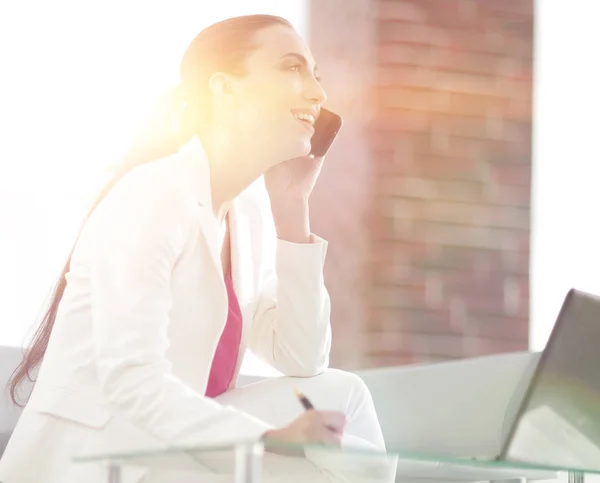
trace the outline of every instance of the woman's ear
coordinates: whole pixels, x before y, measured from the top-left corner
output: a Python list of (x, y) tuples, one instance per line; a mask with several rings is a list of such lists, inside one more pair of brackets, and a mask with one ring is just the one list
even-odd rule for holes
[(224, 103), (231, 104), (233, 95), (232, 79), (226, 74), (221, 72), (216, 72), (209, 79), (209, 88), (215, 101), (219, 103)]

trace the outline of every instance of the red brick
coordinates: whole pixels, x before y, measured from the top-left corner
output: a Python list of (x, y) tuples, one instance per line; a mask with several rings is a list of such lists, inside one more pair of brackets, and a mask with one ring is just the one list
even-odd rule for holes
[(533, 92), (532, 86), (531, 71), (524, 71), (519, 73), (519, 75), (512, 77), (501, 77), (497, 79), (495, 84), (496, 86), (497, 92), (501, 92), (505, 97), (510, 98), (511, 103), (515, 102), (520, 103), (531, 104), (532, 100)]
[(532, 104), (531, 100), (514, 99), (510, 102), (507, 110), (505, 114), (505, 117), (512, 120), (516, 120), (521, 121), (531, 119), (532, 115)]
[(483, 31), (476, 29), (465, 29), (458, 25), (439, 26), (425, 23), (416, 24), (394, 21), (385, 21), (379, 24), (379, 41), (384, 44), (392, 43), (436, 47), (445, 49), (505, 56), (517, 56), (527, 59), (532, 59), (532, 49), (531, 38), (523, 38), (515, 35), (510, 29), (498, 22), (490, 22)]
[(466, 247), (440, 247), (445, 255), (429, 260), (431, 264), (453, 268), (456, 270), (439, 271), (446, 293), (468, 296), (503, 294), (506, 280), (511, 279), (517, 284), (519, 291), (527, 300), (529, 295), (528, 288), (528, 272), (515, 273), (506, 272), (502, 271), (503, 254), (502, 250), (496, 250), (474, 249)]
[(466, 308), (470, 318), (477, 320), (480, 316), (487, 315), (495, 316), (516, 317), (522, 319), (528, 318), (528, 305), (526, 301), (520, 300), (515, 309), (510, 310), (506, 303), (504, 292), (490, 295), (480, 295), (477, 297), (469, 297), (466, 303)]
[(408, 87), (397, 86), (389, 89), (382, 89), (379, 96), (382, 106), (389, 108), (399, 108), (407, 110), (417, 110), (431, 113), (440, 112), (448, 112), (449, 106), (449, 97), (447, 93), (426, 89), (419, 89)]
[(513, 185), (524, 186), (528, 188), (531, 186), (531, 167), (522, 163), (504, 163), (500, 164), (497, 164), (490, 168), (490, 172), (491, 178), (489, 182), (497, 183), (503, 185)]
[(529, 230), (529, 210), (515, 207), (452, 202), (444, 201), (409, 199), (401, 197), (390, 201), (390, 206), (386, 210), (393, 218), (404, 218), (426, 220), (433, 222), (449, 223), (467, 226), (473, 225), (487, 227), (509, 228), (519, 230)]
[(501, 185), (498, 183), (490, 182), (485, 184), (485, 200), (491, 204), (496, 204), (504, 206), (509, 206), (526, 208), (530, 206), (530, 199), (531, 195), (529, 186), (509, 185)]
[[(392, 237), (384, 238), (381, 233), (376, 233), (377, 237), (372, 243), (372, 250), (370, 254), (369, 260), (373, 268), (380, 267), (386, 265), (392, 270), (397, 271), (398, 276), (402, 276), (404, 270), (408, 270), (415, 258), (424, 257), (430, 250), (429, 246), (419, 241), (415, 242), (410, 240), (402, 241)], [(409, 274), (403, 274), (408, 278)], [(392, 220), (387, 217), (386, 220)]]
[(532, 51), (531, 40), (520, 38), (513, 35), (500, 25), (491, 24), (486, 26), (485, 31), (456, 30), (448, 31), (448, 41), (444, 46), (449, 49), (454, 50), (462, 50), (472, 52), (477, 52), (501, 55), (520, 56), (530, 59), (532, 58)]
[[(398, 339), (410, 340), (409, 334), (417, 334), (421, 336), (436, 335), (452, 333), (461, 335), (450, 327), (451, 317), (448, 311), (443, 311), (416, 309), (405, 309), (401, 314), (394, 310), (378, 308), (374, 312), (372, 329), (377, 326), (376, 334), (397, 334), (393, 339), (397, 344), (396, 350), (400, 351), (404, 349), (404, 345)], [(507, 317), (503, 315), (469, 315), (460, 329), (466, 333), (484, 338), (497, 338), (522, 340), (527, 337), (528, 325), (528, 318)], [(388, 345), (387, 349), (393, 349)], [(377, 335), (372, 337), (376, 340)]]
[(465, 226), (449, 223), (434, 222), (428, 220), (424, 221), (414, 221), (412, 224), (412, 230), (408, 233), (399, 232), (398, 237), (406, 237), (413, 240), (424, 240), (430, 243), (436, 242), (445, 245), (455, 245), (473, 248), (483, 248), (502, 249), (511, 240), (518, 236), (513, 230), (509, 229), (476, 226), (476, 225)]
[(421, 161), (426, 160), (438, 159), (441, 163), (450, 163), (453, 161), (461, 165), (471, 167), (475, 162), (480, 160), (483, 149), (486, 145), (483, 140), (457, 136), (453, 136), (439, 127), (433, 128), (427, 133), (415, 133), (405, 137), (410, 142), (412, 155), (413, 153), (417, 161), (414, 166), (417, 172)]
[(429, 47), (404, 44), (386, 43), (378, 45), (378, 60), (381, 65), (384, 66), (391, 64), (403, 64), (416, 66), (418, 67), (423, 65), (423, 62), (431, 50)]
[(520, 340), (508, 339), (501, 339), (483, 338), (476, 335), (463, 335), (441, 334), (437, 335), (427, 334), (412, 334), (412, 337), (405, 342), (408, 347), (402, 349), (406, 351), (413, 350), (418, 354), (422, 354), (447, 358), (470, 357), (474, 357), (489, 354), (523, 350), (526, 349), (526, 343)]
[(430, 180), (415, 178), (409, 178), (402, 176), (388, 176), (377, 181), (377, 190), (379, 194), (394, 196), (401, 196), (410, 198), (433, 199), (439, 199), (435, 183)]
[[(412, 170), (411, 174), (418, 175), (420, 171), (425, 172), (438, 166), (444, 171), (443, 165), (449, 163), (455, 166), (470, 169), (483, 159), (484, 150), (487, 146), (482, 140), (450, 135), (442, 129), (431, 129), (427, 131), (416, 130), (412, 132), (404, 131), (374, 131), (371, 137), (373, 151), (379, 155), (391, 156), (390, 161), (394, 162), (397, 168), (403, 170), (407, 168)], [(429, 166), (421, 170), (421, 164), (429, 164)]]
[(378, 87), (409, 87), (432, 88), (431, 77), (435, 76), (437, 71), (426, 69), (416, 65), (387, 65), (379, 69), (376, 81)]
[[(500, 270), (507, 275), (522, 274), (528, 274), (529, 270), (529, 252), (525, 250), (518, 250), (506, 248), (503, 251), (503, 262), (499, 269)], [(519, 240), (516, 241), (518, 246), (519, 241), (524, 240), (528, 246), (529, 244), (529, 236), (524, 236)], [(521, 286), (521, 292), (529, 295), (528, 290), (528, 286)]]
[(483, 184), (476, 182), (453, 180), (437, 180), (435, 183), (440, 200), (454, 201), (481, 202), (484, 188)]
[(468, 52), (448, 49), (435, 49), (427, 60), (430, 67), (462, 73), (470, 73), (486, 75), (498, 75), (502, 73), (503, 62), (506, 61), (504, 57), (492, 54)]
[(501, 118), (505, 117), (518, 118), (515, 110), (516, 108), (507, 98), (467, 94), (439, 89), (404, 87), (399, 86), (380, 90), (379, 96), (380, 105), (385, 107), (424, 111), (430, 113), (443, 113), (484, 118), (496, 117)]
[(460, 334), (451, 334), (447, 333), (441, 334), (435, 334), (411, 333), (411, 337), (403, 337), (404, 344), (400, 349), (407, 352), (411, 350), (418, 354), (447, 357), (464, 357), (466, 353), (473, 356), (478, 350), (469, 347), (469, 340), (467, 336)]
[[(522, 164), (529, 167), (531, 156), (531, 144), (529, 139), (524, 137), (517, 142), (504, 140), (489, 140), (486, 145), (485, 159), (491, 170), (497, 165), (509, 163), (510, 164)], [(521, 136), (521, 134), (513, 132), (511, 136)]]
[(435, 308), (414, 307), (408, 306), (401, 311), (390, 307), (376, 306), (373, 310), (373, 321), (374, 325), (370, 325), (370, 329), (377, 327), (377, 332), (395, 333), (408, 333), (412, 332), (423, 333), (438, 333), (450, 331), (448, 311)]
[(400, 132), (430, 133), (431, 125), (430, 113), (417, 110), (395, 109), (381, 109), (379, 115), (374, 119), (372, 123), (371, 141), (374, 145), (378, 145), (386, 141), (392, 141), (394, 138), (393, 134)]
[(378, 51), (378, 60), (385, 67), (393, 65), (411, 65), (421, 67), (425, 69), (436, 69), (458, 73), (466, 73), (522, 79), (528, 76), (529, 71), (525, 69), (524, 59), (517, 59), (508, 56), (478, 52), (472, 52), (412, 44), (392, 43), (379, 44)]
[(405, 285), (411, 287), (420, 287), (425, 289), (425, 276), (422, 270), (411, 265), (414, 255), (410, 257), (406, 257), (408, 261), (404, 263), (379, 262), (372, 265), (373, 271), (372, 279), (373, 287), (391, 285)]
[(487, 141), (497, 141), (503, 144), (507, 143), (530, 144), (530, 127), (525, 126), (521, 123), (513, 122), (507, 119), (481, 118), (477, 118), (452, 114), (436, 113), (429, 115), (429, 122), (432, 130), (445, 132), (453, 136), (479, 139), (483, 146), (489, 150), (490, 146), (494, 146)]
[(428, 22), (433, 25), (447, 27), (469, 29), (477, 28), (483, 19), (478, 14), (478, 2), (474, 0), (448, 0), (446, 1), (439, 1), (431, 3), (428, 9)]
[(481, 146), (487, 146), (487, 140), (504, 140), (506, 128), (503, 120), (498, 121), (485, 118), (475, 118), (468, 116), (461, 116), (454, 114), (449, 114), (437, 113), (431, 116), (431, 121), (432, 130), (440, 132), (444, 132), (451, 136), (465, 138), (478, 139)]
[(432, 46), (443, 47), (447, 46), (449, 34), (445, 29), (440, 28), (423, 23), (417, 23), (413, 24), (403, 22), (389, 21), (386, 19), (380, 23), (378, 33), (380, 42), (384, 44), (391, 43), (414, 44), (424, 46)]
[[(459, 297), (467, 302), (472, 298), (485, 297), (502, 297), (504, 293), (505, 276), (497, 274), (489, 269), (485, 270), (486, 264), (490, 261), (482, 257), (481, 266), (483, 270), (476, 272), (472, 269), (473, 259), (464, 263), (461, 271), (448, 272), (443, 275), (443, 280), (444, 292), (450, 297)], [(491, 264), (487, 266), (491, 268)]]
[(404, 286), (379, 286), (373, 287), (372, 295), (374, 307), (393, 309), (417, 309), (425, 306), (426, 303), (425, 288)]
[(482, 258), (487, 259), (495, 254), (500, 252), (485, 247), (477, 248), (458, 245), (443, 245), (440, 240), (430, 251), (430, 256), (423, 263), (429, 270), (438, 270), (443, 277), (444, 284), (447, 285), (447, 281), (465, 280), (472, 271), (472, 266), (475, 259)]
[(464, 116), (470, 116), (488, 119), (491, 118), (504, 118), (506, 110), (510, 109), (510, 101), (502, 97), (470, 94), (453, 92), (449, 96), (449, 102), (447, 111), (441, 111)]
[(498, 74), (500, 78), (509, 78), (518, 81), (530, 82), (532, 78), (532, 66), (531, 59), (526, 56), (505, 56), (501, 64)]
[(519, 318), (513, 317), (489, 315), (480, 315), (476, 317), (470, 317), (468, 323), (468, 330), (479, 335), (481, 338), (502, 339), (512, 339), (521, 342), (528, 339), (529, 324), (528, 317)]
[[(423, 257), (428, 255), (431, 251), (431, 247), (422, 241), (410, 242), (395, 240), (386, 242), (378, 241), (372, 244), (372, 261), (376, 263), (382, 261), (386, 263), (392, 262), (398, 264), (398, 263), (405, 264), (408, 257)], [(388, 213), (387, 217), (383, 208), (382, 212), (385, 219), (391, 218)], [(395, 255), (403, 255), (401, 257)]]
[(415, 22), (422, 22), (426, 20), (427, 16), (425, 12), (418, 6), (418, 2), (403, 1), (397, 0), (383, 0), (378, 3), (378, 18), (388, 20), (401, 20)]
[(458, 180), (436, 179), (420, 177), (415, 177), (407, 175), (393, 176), (387, 175), (385, 179), (379, 180), (377, 188), (379, 193), (397, 197), (465, 203), (487, 203), (494, 205), (521, 208), (527, 208), (530, 203), (530, 192), (529, 187), (516, 185), (498, 185), (491, 182), (482, 183), (465, 180)]
[(532, 22), (534, 7), (533, 2), (521, 0), (485, 0), (484, 2), (480, 2), (481, 6), (480, 8), (483, 14), (487, 11), (494, 13), (510, 13), (518, 15), (521, 18), (525, 18)]
[(472, 157), (466, 157), (430, 156), (419, 156), (417, 166), (414, 171), (416, 175), (433, 180), (454, 180), (472, 182), (481, 182), (482, 178), (479, 168), (480, 162), (472, 159)]
[(426, 68), (414, 65), (399, 65), (391, 64), (381, 68), (378, 77), (378, 85), (383, 87), (400, 86), (467, 94), (482, 96), (506, 98), (506, 106), (510, 105), (509, 101), (521, 99), (527, 101), (531, 101), (531, 83), (520, 79), (502, 78), (491, 75), (485, 75), (463, 72), (456, 72)]

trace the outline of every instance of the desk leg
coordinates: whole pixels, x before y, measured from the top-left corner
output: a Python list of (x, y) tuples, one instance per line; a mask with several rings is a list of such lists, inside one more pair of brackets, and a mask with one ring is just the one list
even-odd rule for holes
[(264, 448), (262, 442), (255, 442), (237, 446), (235, 450), (235, 483), (260, 483), (262, 476), (262, 468)]
[(121, 468), (119, 464), (111, 463), (110, 463), (106, 470), (107, 470), (107, 483), (121, 483)]
[(584, 483), (585, 479), (585, 473), (578, 471), (569, 471), (568, 474), (568, 483)]

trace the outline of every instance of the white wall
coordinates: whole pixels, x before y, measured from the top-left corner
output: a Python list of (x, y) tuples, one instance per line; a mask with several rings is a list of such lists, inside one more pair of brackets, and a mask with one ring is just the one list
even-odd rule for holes
[(532, 349), (538, 350), (544, 347), (565, 294), (572, 287), (600, 294), (600, 61), (600, 29), (597, 22), (600, 17), (600, 2), (596, 0), (537, 0), (536, 6), (535, 95), (532, 213), (531, 306), (530, 343)]
[(178, 63), (187, 45), (199, 30), (216, 21), (232, 16), (255, 13), (269, 13), (284, 16), (304, 35), (307, 31), (307, 0), (251, 0), (208, 2), (197, 0), (144, 1), (140, 0), (107, 0), (92, 2), (69, 0), (37, 1), (34, 6), (29, 2), (4, 2), (0, 16), (0, 213), (0, 345), (21, 345), (34, 323), (49, 289), (57, 277), (73, 241), (86, 205), (106, 166), (118, 157), (151, 99), (177, 81)]

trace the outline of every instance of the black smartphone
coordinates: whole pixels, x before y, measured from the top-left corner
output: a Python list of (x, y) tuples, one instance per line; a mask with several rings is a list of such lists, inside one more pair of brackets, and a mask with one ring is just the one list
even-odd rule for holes
[(316, 121), (314, 127), (315, 131), (311, 139), (311, 150), (310, 154), (316, 157), (324, 157), (331, 147), (343, 124), (342, 118), (338, 115), (328, 110), (321, 108), (319, 116)]

